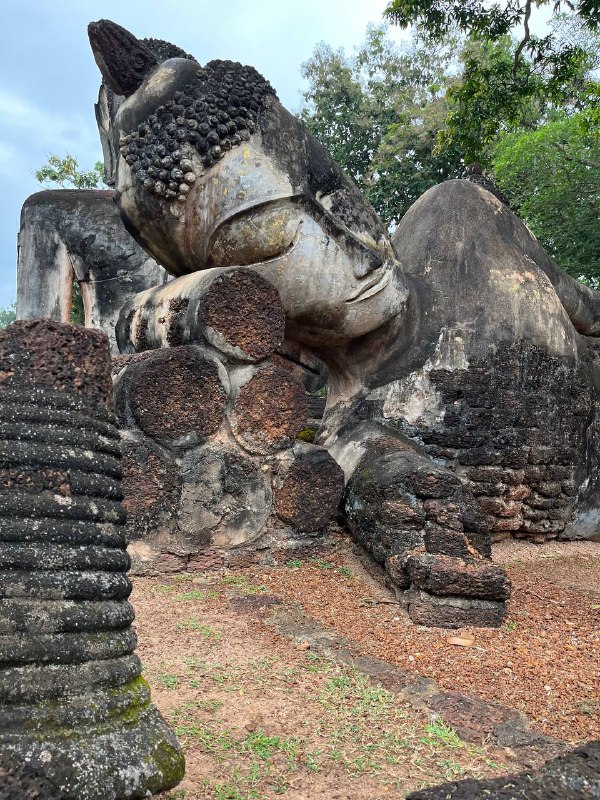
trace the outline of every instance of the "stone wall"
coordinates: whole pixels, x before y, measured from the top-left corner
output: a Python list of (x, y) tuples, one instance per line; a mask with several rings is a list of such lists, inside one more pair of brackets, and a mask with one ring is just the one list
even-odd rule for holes
[(104, 331), (109, 338), (113, 352), (117, 352), (114, 328), (120, 309), (129, 297), (145, 289), (166, 281), (168, 274), (137, 243), (126, 230), (117, 211), (113, 191), (60, 189), (38, 192), (27, 199), (22, 208), (19, 236), (17, 276), (17, 319), (50, 318), (60, 322), (70, 322), (73, 282), (78, 281), (82, 294), (86, 326)]
[[(183, 297), (172, 298), (158, 315), (159, 324), (146, 325), (146, 311), (134, 306), (123, 310), (120, 337), (142, 352), (114, 357), (116, 407), (124, 445), (124, 481), (128, 531), (135, 571), (174, 571), (239, 565), (288, 558), (300, 549), (323, 543), (328, 526), (335, 518), (343, 488), (343, 472), (325, 449), (295, 439), (308, 422), (308, 404), (304, 383), (297, 377), (298, 365), (274, 353), (283, 340), (284, 317), (277, 291), (253, 271), (234, 269), (224, 273), (208, 274), (199, 303)], [(174, 346), (144, 349), (165, 342)]]
[(592, 390), (581, 363), (578, 367), (567, 366), (530, 342), (499, 345), (491, 358), (472, 361), (467, 369), (431, 369), (429, 378), (443, 404), (438, 425), (427, 427), (397, 425), (405, 433), (421, 443), (428, 454), (451, 465), (475, 497), (494, 541), (511, 536), (539, 541), (562, 536), (571, 518), (584, 469), (586, 435), (593, 409)]

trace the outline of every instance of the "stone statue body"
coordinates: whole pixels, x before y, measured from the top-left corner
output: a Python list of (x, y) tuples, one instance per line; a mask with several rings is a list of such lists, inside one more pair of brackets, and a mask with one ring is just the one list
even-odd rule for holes
[[(499, 624), (508, 590), (503, 573), (488, 561), (492, 535), (553, 536), (564, 534), (575, 514), (581, 530), (597, 530), (594, 492), (596, 372), (591, 339), (599, 330), (597, 295), (561, 273), (526, 228), (494, 195), (466, 181), (450, 181), (427, 192), (401, 221), (392, 241), (370, 206), (321, 145), (279, 103), (272, 89), (254, 70), (229, 62), (212, 62), (203, 68), (179, 58), (155, 64), (130, 34), (103, 21), (90, 26), (91, 44), (106, 81), (127, 96), (119, 109), (114, 126), (120, 149), (115, 184), (120, 212), (139, 242), (178, 279), (163, 288), (150, 289), (125, 304), (116, 333), (122, 349), (164, 347), (175, 324), (180, 342), (194, 342), (194, 307), (202, 300), (202, 271), (237, 266), (257, 271), (278, 289), (286, 314), (286, 337), (316, 353), (328, 364), (330, 379), (327, 407), (319, 440), (343, 467), (347, 481), (344, 507), (348, 526), (405, 594), (412, 619), (428, 624)], [(157, 312), (162, 296), (178, 296), (187, 300), (188, 312), (176, 318)], [(133, 74), (124, 53), (137, 52), (139, 69)]]

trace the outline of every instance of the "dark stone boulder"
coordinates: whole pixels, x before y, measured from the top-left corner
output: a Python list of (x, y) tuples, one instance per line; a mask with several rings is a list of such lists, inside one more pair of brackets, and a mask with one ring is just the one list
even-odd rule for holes
[(575, 749), (569, 753), (547, 762), (539, 769), (508, 776), (486, 780), (469, 779), (445, 784), (409, 794), (405, 800), (597, 800), (600, 796), (600, 741), (594, 741)]

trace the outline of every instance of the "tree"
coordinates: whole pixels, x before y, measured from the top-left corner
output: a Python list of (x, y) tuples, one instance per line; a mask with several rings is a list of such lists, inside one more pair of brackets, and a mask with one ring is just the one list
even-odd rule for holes
[(98, 188), (104, 185), (104, 167), (102, 162), (97, 162), (92, 169), (88, 171), (80, 170), (77, 160), (68, 153), (64, 158), (54, 155), (50, 155), (47, 162), (35, 172), (36, 179), (43, 184), (55, 184), (62, 188), (75, 188), (79, 189), (90, 188)]
[(445, 97), (446, 89), (453, 79), (451, 67), (456, 47), (456, 40), (449, 40), (433, 52), (416, 37), (402, 46), (395, 45), (386, 35), (385, 26), (367, 28), (366, 40), (353, 57), (347, 57), (343, 50), (334, 51), (322, 42), (317, 48), (313, 56), (303, 67), (303, 75), (309, 82), (300, 116), (311, 131), (329, 150), (335, 159), (354, 179), (386, 222), (397, 222), (412, 203), (429, 187), (460, 172), (462, 165), (459, 153), (453, 146), (433, 152), (438, 132), (444, 123), (447, 112)]
[(596, 0), (505, 0), (504, 4), (496, 3), (491, 4), (483, 0), (391, 0), (384, 13), (389, 20), (404, 28), (414, 24), (420, 25), (434, 41), (443, 41), (449, 28), (454, 27), (463, 33), (493, 41), (497, 41), (522, 26), (523, 32), (514, 56), (515, 69), (526, 54), (534, 64), (543, 64), (549, 75), (559, 81), (566, 77), (564, 70), (570, 71), (573, 60), (577, 61), (583, 53), (579, 42), (567, 42), (553, 31), (542, 37), (534, 35), (529, 28), (533, 9), (550, 6), (554, 15), (559, 15), (564, 7), (570, 15), (576, 15), (588, 31), (596, 31), (600, 26), (600, 6)]
[[(543, 123), (548, 110), (563, 108), (587, 112), (582, 122), (592, 125), (600, 116), (600, 90), (593, 74), (599, 63), (600, 41), (597, 32), (600, 21), (600, 5), (592, 0), (567, 1), (562, 3), (567, 13), (561, 12), (561, 0), (508, 0), (503, 4), (489, 4), (479, 0), (392, 0), (385, 11), (387, 18), (403, 27), (413, 24), (420, 24), (422, 33), (434, 43), (443, 39), (449, 27), (469, 35), (463, 56), (464, 68), (462, 76), (448, 91), (450, 108), (444, 132), (439, 138), (438, 146), (447, 147), (453, 144), (461, 147), (466, 161), (477, 160), (485, 162), (489, 155), (489, 145), (502, 131), (530, 125)], [(535, 36), (529, 27), (532, 9), (552, 6), (553, 13), (546, 36)], [(521, 29), (520, 37), (513, 39), (511, 34)]]
[(537, 130), (508, 134), (502, 137), (494, 149), (492, 160), (497, 182), (508, 197), (514, 210), (525, 220), (550, 254), (564, 270), (598, 289), (600, 282), (600, 141), (583, 123), (582, 114), (569, 115), (563, 111), (551, 121), (541, 126)]
[(10, 306), (6, 307), (0, 307), (0, 329), (6, 328), (6, 327), (16, 320), (16, 306), (14, 301)]

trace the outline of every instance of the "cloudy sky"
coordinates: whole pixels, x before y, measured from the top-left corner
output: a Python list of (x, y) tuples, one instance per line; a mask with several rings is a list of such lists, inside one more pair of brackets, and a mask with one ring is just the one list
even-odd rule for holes
[(301, 64), (309, 58), (319, 40), (350, 51), (362, 41), (368, 22), (380, 22), (387, 0), (237, 0), (180, 0), (176, 3), (157, 0), (2, 0), (3, 39), (0, 57), (0, 306), (8, 305), (15, 297), (16, 243), (21, 205), (29, 195), (40, 189), (33, 174), (51, 154), (75, 156), (82, 168), (89, 168), (101, 157), (93, 110), (99, 84), (99, 74), (88, 45), (86, 30), (88, 22), (104, 17), (123, 25), (139, 37), (163, 38), (185, 49), (202, 62), (217, 58), (228, 58), (255, 66), (272, 82), (285, 106), (294, 111), (300, 107), (302, 85)]

